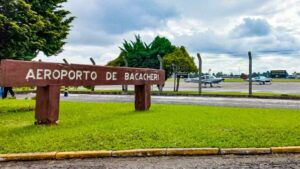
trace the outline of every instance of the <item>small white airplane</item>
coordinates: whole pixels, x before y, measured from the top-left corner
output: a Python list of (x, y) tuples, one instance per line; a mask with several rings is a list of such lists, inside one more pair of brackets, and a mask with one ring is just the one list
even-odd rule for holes
[[(209, 87), (213, 87), (213, 84), (218, 84), (224, 81), (224, 78), (218, 78), (214, 76), (210, 75), (203, 75), (205, 76), (201, 76), (201, 83), (202, 83), (206, 86), (208, 84), (211, 86)], [(189, 77), (183, 80), (188, 83), (199, 83), (199, 79), (198, 77), (194, 78), (189, 78)]]
[[(253, 82), (257, 82), (261, 85), (265, 85), (266, 83), (270, 83), (271, 85), (272, 81), (272, 78), (268, 78), (264, 76), (259, 76), (257, 77), (253, 77), (252, 80)], [(248, 79), (245, 80), (249, 81), (249, 77)]]

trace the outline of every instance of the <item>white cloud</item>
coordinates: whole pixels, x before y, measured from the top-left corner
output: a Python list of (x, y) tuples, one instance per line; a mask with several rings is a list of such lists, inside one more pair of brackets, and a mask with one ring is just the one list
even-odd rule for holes
[(119, 50), (116, 50), (118, 46), (107, 46), (103, 47), (99, 46), (76, 45), (66, 45), (64, 48), (64, 52), (58, 56), (47, 57), (43, 54), (39, 54), (37, 58), (34, 59), (37, 60), (41, 59), (42, 61), (49, 62), (58, 62), (63, 63), (63, 58), (65, 58), (69, 63), (76, 64), (91, 64), (90, 59), (90, 57), (92, 57), (98, 65), (106, 65), (107, 62), (113, 59), (119, 54)]
[(242, 0), (238, 1), (234, 0), (201, 0), (197, 1), (191, 0), (180, 0), (171, 2), (166, 0), (148, 0), (144, 1), (134, 0), (106, 0), (100, 1), (96, 0), (80, 1), (73, 0), (66, 3), (65, 7), (70, 10), (77, 18), (74, 23), (74, 26), (68, 39), (68, 43), (64, 48), (64, 52), (55, 57), (46, 58), (41, 53), (37, 59), (42, 58), (43, 60), (56, 61), (60, 61), (65, 57), (73, 63), (85, 63), (90, 64), (89, 57), (93, 56), (99, 64), (104, 65), (108, 61), (118, 56), (119, 52), (118, 46), (121, 46), (124, 39), (129, 40), (134, 39), (134, 34), (140, 34), (143, 39), (149, 43), (156, 35), (165, 36), (171, 40), (174, 44), (186, 46), (187, 50), (193, 54), (200, 52), (205, 54), (206, 63), (205, 67), (214, 70), (222, 70), (225, 72), (240, 72), (247, 68), (244, 62), (245, 56), (247, 59), (247, 51), (252, 50), (257, 62), (255, 69), (258, 71), (262, 71), (279, 68), (286, 69), (291, 72), (298, 71), (300, 48), (300, 13), (298, 7), (300, 4), (299, 0), (291, 0), (287, 1), (277, 0)]

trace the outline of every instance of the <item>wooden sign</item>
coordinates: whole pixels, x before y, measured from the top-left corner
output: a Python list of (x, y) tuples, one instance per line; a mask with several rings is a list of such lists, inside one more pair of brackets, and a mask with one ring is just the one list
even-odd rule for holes
[(98, 66), (90, 65), (68, 64), (63, 64), (39, 62), (34, 62), (10, 60), (1, 60), (0, 67), (0, 85), (8, 87), (33, 86), (37, 86), (36, 117), (36, 123), (41, 124), (52, 124), (58, 121), (60, 86), (82, 86), (105, 85), (135, 85), (135, 110), (148, 110), (151, 104), (150, 85), (156, 84), (161, 85), (165, 82), (165, 73), (163, 70), (139, 68), (115, 67)]

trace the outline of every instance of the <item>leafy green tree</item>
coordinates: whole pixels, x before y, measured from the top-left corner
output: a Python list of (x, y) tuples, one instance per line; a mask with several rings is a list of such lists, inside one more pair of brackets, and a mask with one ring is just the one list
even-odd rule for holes
[[(131, 41), (130, 42), (126, 41), (123, 43), (123, 47), (120, 47), (121, 51), (121, 56), (124, 55), (127, 61), (128, 61), (129, 67), (151, 67), (154, 65), (151, 65), (151, 60), (152, 58), (150, 45), (148, 45), (144, 42), (141, 40), (140, 36), (136, 36), (135, 39), (136, 40), (135, 42)], [(122, 57), (121, 58), (124, 65), (125, 64)]]
[[(140, 36), (135, 36), (135, 41), (125, 41), (120, 49), (121, 49), (121, 52), (117, 58), (113, 60), (108, 63), (109, 66), (123, 66), (125, 65), (123, 57), (128, 61), (128, 67), (135, 67), (150, 68), (159, 69), (159, 61), (156, 55), (160, 55), (163, 59), (164, 65), (164, 69), (166, 72), (166, 79), (170, 77), (174, 73), (172, 65), (176, 65), (176, 72), (183, 72), (188, 73), (193, 72), (197, 72), (197, 68), (194, 62), (194, 59), (188, 53), (184, 47), (175, 47), (167, 38), (158, 36), (152, 41), (149, 45), (141, 40)], [(179, 81), (176, 85), (179, 86)]]
[(160, 55), (162, 58), (167, 54), (171, 53), (176, 49), (167, 38), (158, 36), (152, 41), (149, 45), (142, 41), (140, 37), (139, 35), (135, 36), (135, 41), (131, 41), (129, 42), (125, 40), (121, 48), (121, 52), (118, 57), (114, 60), (111, 61), (107, 64), (110, 66), (125, 66), (124, 62), (123, 57), (128, 61), (128, 65), (129, 67), (133, 67), (150, 68), (159, 69), (159, 61), (156, 55)]
[(223, 72), (217, 72), (216, 75), (216, 77), (223, 77)]
[[(181, 73), (185, 73), (187, 74), (193, 72), (197, 72), (197, 68), (194, 62), (194, 58), (189, 55), (185, 48), (185, 47), (182, 46), (177, 48), (176, 47), (175, 51), (171, 53), (166, 55), (163, 59), (164, 65), (164, 67), (166, 71), (166, 76), (169, 77), (174, 73), (176, 74)], [(177, 78), (177, 86), (175, 90), (178, 91), (180, 79), (181, 78), (176, 76), (175, 78)]]
[(142, 41), (140, 37), (141, 36), (135, 36), (135, 41), (131, 41), (129, 42), (125, 40), (125, 41), (120, 49), (121, 49), (121, 53), (120, 54), (116, 59), (109, 62), (108, 65), (113, 66), (124, 66), (125, 64), (123, 58), (124, 56), (128, 62), (128, 66), (130, 67), (134, 67), (153, 68), (158, 69), (159, 67), (159, 62), (157, 58), (157, 54), (163, 57), (167, 54), (172, 52), (176, 49), (175, 48), (167, 38), (157, 36), (149, 45)]
[[(164, 65), (165, 70), (168, 72), (168, 77), (169, 77), (174, 73), (176, 73), (173, 70), (175, 67), (175, 71), (178, 72), (184, 73), (197, 72), (197, 68), (194, 62), (194, 58), (189, 55), (185, 48), (186, 47), (181, 46), (181, 47), (176, 48), (174, 52), (171, 53), (166, 55), (163, 59)], [(173, 68), (172, 64), (173, 65), (176, 66)]]
[(62, 51), (62, 47), (66, 43), (65, 40), (71, 26), (70, 24), (75, 17), (69, 16), (70, 12), (62, 9), (60, 5), (68, 0), (0, 0), (0, 59), (2, 59), (33, 60), (41, 50), (46, 56), (56, 55)]

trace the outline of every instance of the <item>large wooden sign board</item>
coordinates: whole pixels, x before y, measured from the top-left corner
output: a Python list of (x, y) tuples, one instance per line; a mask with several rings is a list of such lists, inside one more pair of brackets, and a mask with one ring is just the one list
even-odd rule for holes
[(62, 86), (71, 86), (116, 85), (135, 85), (135, 109), (139, 111), (142, 110), (149, 110), (151, 103), (150, 85), (156, 84), (161, 85), (165, 82), (165, 72), (162, 70), (138, 68), (116, 67), (97, 66), (91, 65), (67, 64), (63, 64), (40, 62), (34, 62), (10, 60), (1, 60), (0, 67), (0, 86), (12, 87), (31, 86), (37, 86), (37, 93), (35, 114), (36, 124), (55, 124), (58, 122), (59, 110), (60, 88)]

